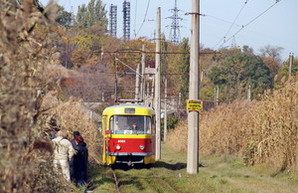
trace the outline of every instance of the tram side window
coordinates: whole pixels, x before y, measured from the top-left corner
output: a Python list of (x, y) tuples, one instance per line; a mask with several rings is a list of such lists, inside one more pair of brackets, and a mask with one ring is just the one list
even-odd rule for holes
[(114, 118), (113, 115), (110, 119), (110, 130), (112, 134), (114, 130)]
[(145, 117), (145, 130), (146, 134), (151, 134), (152, 130), (151, 132), (151, 117)]

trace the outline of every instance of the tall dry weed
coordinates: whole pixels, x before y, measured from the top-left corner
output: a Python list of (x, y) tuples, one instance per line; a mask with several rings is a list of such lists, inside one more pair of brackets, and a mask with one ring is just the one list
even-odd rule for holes
[(52, 50), (48, 48), (49, 42), (47, 35), (50, 31), (49, 24), (54, 21), (55, 6), (51, 3), (42, 13), (36, 5), (37, 1), (29, 0), (20, 1), (20, 5), (17, 1), (0, 0), (0, 96), (0, 156), (0, 192), (69, 192), (66, 186), (54, 172), (52, 168), (52, 146), (49, 140), (42, 137), (43, 128), (38, 124), (39, 114), (34, 108), (38, 102), (37, 90), (47, 88), (48, 82), (43, 78), (42, 74), (45, 65), (52, 62)]
[(287, 170), (298, 171), (297, 163), (298, 159), (298, 118), (298, 87), (297, 76), (296, 79), (289, 80), (282, 89), (276, 90), (271, 93), (266, 94), (263, 101), (260, 102), (258, 106), (258, 111), (256, 111), (254, 120), (255, 124), (254, 133), (249, 147), (252, 151), (249, 155), (249, 160), (253, 163), (269, 163), (273, 165), (278, 169), (282, 171)]
[[(297, 163), (298, 149), (298, 118), (298, 75), (290, 81), (281, 89), (266, 93), (261, 101), (235, 101), (230, 104), (223, 104), (209, 111), (200, 113), (200, 128), (199, 135), (200, 139), (199, 144), (200, 153), (205, 154), (232, 154), (244, 157), (249, 164), (268, 163), (277, 169), (282, 171), (287, 170), (298, 171)], [(187, 147), (187, 123), (181, 123), (177, 128), (169, 133), (166, 144), (174, 149), (186, 151)]]
[(224, 104), (219, 106), (209, 111), (201, 113), (200, 132), (200, 152), (207, 154), (220, 154), (224, 153), (227, 154), (233, 154), (242, 155), (246, 145), (247, 141), (247, 136), (248, 132), (247, 128), (251, 128), (253, 124), (252, 119), (253, 107), (255, 104), (255, 102), (241, 101), (236, 101), (231, 104)]
[(55, 120), (56, 125), (67, 133), (68, 140), (73, 138), (73, 131), (79, 131), (83, 137), (88, 146), (89, 153), (91, 160), (99, 160), (100, 152), (99, 133), (95, 123), (91, 120), (90, 116), (90, 112), (84, 105), (82, 99), (70, 98), (68, 101), (64, 102), (58, 99), (56, 93), (50, 92), (44, 97), (41, 105), (41, 109), (48, 109), (43, 112), (41, 120), (46, 121), (43, 125), (49, 125), (51, 120)]
[[(245, 132), (246, 134), (245, 128), (251, 127), (251, 123), (250, 118), (252, 108), (251, 103), (243, 101), (236, 101), (231, 104), (224, 104), (217, 107), (208, 111), (200, 113), (200, 121), (199, 142), (199, 146), (201, 153), (208, 154), (217, 154), (224, 153), (237, 154), (241, 154), (242, 151), (245, 145), (246, 137)], [(187, 147), (187, 131), (188, 127), (186, 122), (185, 122), (178, 125), (176, 129), (169, 132), (169, 136), (166, 144), (180, 150), (186, 151)]]
[(169, 130), (168, 134), (167, 135), (166, 145), (171, 148), (177, 150), (175, 151), (184, 152), (187, 150), (187, 137), (188, 139), (187, 132), (187, 126), (188, 128), (187, 122), (180, 122), (175, 129)]

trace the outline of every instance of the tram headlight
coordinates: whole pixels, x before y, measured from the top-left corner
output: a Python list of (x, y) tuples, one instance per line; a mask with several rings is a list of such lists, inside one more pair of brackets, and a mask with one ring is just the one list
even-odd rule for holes
[(140, 150), (144, 150), (145, 148), (145, 146), (143, 145), (141, 145), (139, 146)]
[(119, 150), (121, 149), (121, 146), (120, 145), (116, 145), (116, 149)]

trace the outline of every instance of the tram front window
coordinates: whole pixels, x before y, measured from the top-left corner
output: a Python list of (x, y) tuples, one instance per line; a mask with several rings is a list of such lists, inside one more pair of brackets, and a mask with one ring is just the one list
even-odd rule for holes
[(116, 134), (151, 134), (151, 118), (147, 116), (130, 116), (120, 115), (116, 115), (112, 117), (111, 116), (110, 123), (111, 129), (111, 133)]

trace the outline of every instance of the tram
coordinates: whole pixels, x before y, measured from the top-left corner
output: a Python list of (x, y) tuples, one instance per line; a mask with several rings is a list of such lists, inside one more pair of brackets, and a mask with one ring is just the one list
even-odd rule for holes
[(145, 164), (148, 166), (151, 164), (155, 163), (155, 136), (154, 111), (149, 107), (144, 106), (135, 104), (122, 104), (119, 105), (108, 107), (103, 111), (102, 118), (102, 124), (103, 146), (103, 163), (107, 165), (112, 165), (120, 163), (128, 164), (129, 166), (133, 166), (135, 164)]

